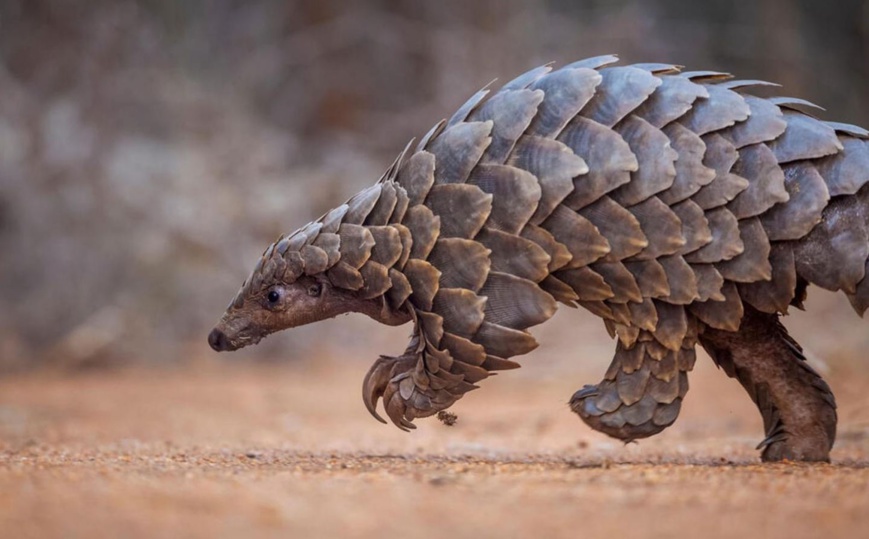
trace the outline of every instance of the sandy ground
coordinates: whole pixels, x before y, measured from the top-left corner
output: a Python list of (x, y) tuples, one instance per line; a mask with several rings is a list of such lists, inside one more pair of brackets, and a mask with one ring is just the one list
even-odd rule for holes
[[(0, 379), (0, 537), (45, 537), (590, 537), (622, 535), (633, 537), (869, 537), (869, 369), (857, 352), (865, 349), (865, 324), (849, 319), (861, 332), (808, 339), (827, 357), (827, 376), (838, 396), (840, 408), (839, 436), (831, 465), (761, 465), (753, 447), (762, 437), (759, 416), (740, 388), (702, 357), (692, 377), (692, 386), (678, 424), (656, 438), (626, 446), (591, 431), (566, 409), (565, 401), (582, 383), (598, 381), (611, 347), (596, 324), (592, 333), (570, 333), (595, 361), (576, 361), (575, 345), (550, 333), (564, 330), (557, 323), (542, 337), (562, 344), (544, 347), (525, 361), (525, 368), (490, 379), (454, 407), (459, 418), (455, 427), (424, 419), (411, 435), (373, 421), (361, 403), (360, 384), (369, 362), (332, 355), (280, 365), (197, 360), (182, 369), (128, 369), (71, 374), (31, 373)], [(369, 358), (382, 343), (369, 339), (357, 352)], [(812, 322), (795, 320), (805, 330)]]

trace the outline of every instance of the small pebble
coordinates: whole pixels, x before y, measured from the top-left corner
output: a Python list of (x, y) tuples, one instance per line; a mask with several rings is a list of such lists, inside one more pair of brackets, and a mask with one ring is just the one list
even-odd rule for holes
[(440, 411), (437, 415), (437, 419), (447, 426), (454, 426), (458, 419), (457, 415), (451, 412), (444, 411)]

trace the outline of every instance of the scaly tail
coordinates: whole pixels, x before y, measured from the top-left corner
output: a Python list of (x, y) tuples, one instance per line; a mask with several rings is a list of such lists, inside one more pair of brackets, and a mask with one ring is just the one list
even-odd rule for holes
[(587, 385), (574, 394), (570, 402), (571, 409), (581, 417), (583, 421), (594, 429), (626, 442), (655, 435), (674, 423), (680, 411), (682, 401), (688, 389), (688, 372), (693, 368), (695, 360), (694, 343), (687, 340), (678, 351), (670, 350), (660, 344), (647, 332), (643, 332), (638, 340), (628, 347), (620, 340), (617, 345), (616, 354), (601, 383), (595, 386)]

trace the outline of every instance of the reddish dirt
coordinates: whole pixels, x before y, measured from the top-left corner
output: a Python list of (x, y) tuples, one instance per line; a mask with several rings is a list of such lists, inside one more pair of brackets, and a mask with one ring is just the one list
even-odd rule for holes
[(701, 359), (681, 418), (673, 428), (654, 439), (626, 446), (589, 430), (565, 408), (565, 400), (582, 382), (598, 380), (597, 366), (571, 369), (558, 360), (549, 366), (530, 361), (527, 368), (489, 380), (453, 408), (459, 419), (451, 428), (434, 419), (419, 421), (419, 429), (410, 435), (373, 421), (361, 405), (359, 386), (366, 367), (362, 362), (327, 360), (279, 366), (211, 362), (184, 369), (128, 370), (67, 375), (32, 374), (0, 379), (0, 536), (5, 537), (458, 537), (592, 537), (627, 533), (631, 536), (864, 537), (869, 526), (869, 422), (866, 410), (869, 375), (845, 365), (829, 377), (840, 399), (840, 436), (831, 465), (760, 465), (753, 447), (762, 436), (758, 415), (737, 385)]

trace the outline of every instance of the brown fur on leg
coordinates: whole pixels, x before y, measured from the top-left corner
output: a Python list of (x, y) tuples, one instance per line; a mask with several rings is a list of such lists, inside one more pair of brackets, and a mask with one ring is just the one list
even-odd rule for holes
[(806, 362), (801, 348), (787, 332), (777, 315), (763, 313), (746, 306), (746, 311), (738, 333), (707, 328), (699, 339), (701, 343), (719, 367), (731, 377), (738, 380), (758, 407), (763, 418), (766, 437), (758, 447), (763, 449), (761, 457), (765, 462), (782, 460), (807, 461), (829, 461), (829, 453), (835, 440), (837, 416), (835, 399), (828, 385)]

